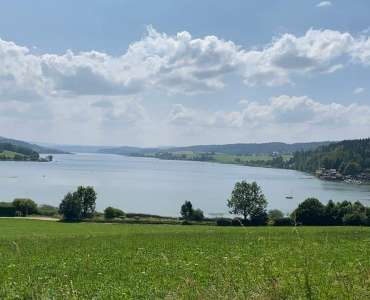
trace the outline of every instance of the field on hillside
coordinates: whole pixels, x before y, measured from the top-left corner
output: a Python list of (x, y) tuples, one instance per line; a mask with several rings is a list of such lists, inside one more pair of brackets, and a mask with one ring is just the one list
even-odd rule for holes
[(3, 151), (1, 152), (0, 153), (0, 160), (11, 160), (16, 158), (16, 156), (23, 157), (25, 157), (25, 155), (18, 153), (10, 151)]
[(30, 220), (0, 219), (0, 299), (172, 299), (354, 299), (370, 299), (370, 228), (348, 227), (279, 228), (275, 227), (251, 228), (230, 228), (199, 226), (127, 225), (82, 223), (76, 224)]

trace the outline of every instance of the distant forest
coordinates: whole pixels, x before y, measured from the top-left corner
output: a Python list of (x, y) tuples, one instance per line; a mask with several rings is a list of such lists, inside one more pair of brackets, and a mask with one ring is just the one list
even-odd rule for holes
[[(39, 153), (29, 148), (24, 147), (15, 145), (10, 143), (0, 143), (0, 154), (4, 153), (9, 152), (13, 154), (14, 155), (10, 158), (13, 160), (23, 160), (26, 158), (29, 160), (39, 160)], [(7, 159), (7, 156), (5, 155), (2, 156), (0, 155), (0, 159)]]
[(282, 154), (292, 153), (299, 150), (311, 150), (323, 145), (327, 145), (331, 142), (321, 142), (299, 143), (288, 144), (279, 142), (272, 142), (268, 143), (242, 143), (236, 144), (214, 145), (199, 145), (179, 147), (155, 148), (120, 147), (106, 149), (102, 149), (98, 152), (103, 153), (129, 155), (135, 154), (137, 156), (149, 153), (159, 153), (168, 152), (168, 153), (189, 151), (197, 153), (221, 153), (233, 155), (270, 154), (276, 152)]
[(370, 138), (365, 139), (353, 140), (348, 140), (319, 147), (315, 150), (307, 151), (299, 151), (295, 152), (291, 162), (293, 168), (302, 171), (313, 172), (320, 168), (331, 169), (335, 169), (344, 175), (355, 175), (364, 172), (370, 172)]

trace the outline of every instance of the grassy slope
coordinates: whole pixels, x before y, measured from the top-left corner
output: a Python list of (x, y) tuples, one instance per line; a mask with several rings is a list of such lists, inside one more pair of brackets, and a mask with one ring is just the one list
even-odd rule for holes
[(0, 299), (31, 298), (121, 299), (154, 299), (158, 298), (177, 299), (233, 299), (237, 298), (272, 299), (288, 298), (335, 299), (351, 299), (356, 295), (358, 299), (370, 298), (370, 228), (281, 228), (226, 228), (201, 226), (159, 226), (94, 224), (67, 224), (43, 221), (0, 219)]

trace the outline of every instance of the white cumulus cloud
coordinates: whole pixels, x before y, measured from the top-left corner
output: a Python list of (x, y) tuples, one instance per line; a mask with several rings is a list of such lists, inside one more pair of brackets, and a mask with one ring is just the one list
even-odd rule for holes
[(206, 36), (202, 38), (193, 38), (190, 33), (184, 31), (172, 36), (159, 32), (148, 26), (148, 33), (140, 40), (132, 43), (124, 54), (117, 57), (109, 54), (95, 51), (76, 53), (68, 50), (65, 54), (35, 54), (27, 48), (0, 39), (0, 100), (5, 101), (17, 100), (32, 101), (46, 97), (75, 97), (93, 95), (103, 95), (108, 96), (138, 94), (151, 89), (161, 90), (166, 93), (181, 93), (190, 94), (221, 89), (225, 84), (225, 77), (229, 74), (234, 74), (248, 85), (265, 85), (270, 86), (286, 84), (294, 81), (294, 76), (302, 76), (309, 73), (333, 73), (343, 68), (346, 63), (354, 63), (366, 66), (370, 66), (370, 37), (363, 34), (357, 37), (345, 32), (309, 29), (302, 37), (291, 34), (284, 34), (272, 40), (272, 42), (259, 49), (246, 49), (230, 41), (226, 41), (215, 36)]
[(364, 92), (365, 90), (365, 88), (359, 87), (355, 89), (354, 88), (353, 94), (360, 94)]
[(320, 8), (323, 7), (327, 7), (332, 6), (332, 2), (330, 1), (323, 1), (319, 3), (315, 6)]

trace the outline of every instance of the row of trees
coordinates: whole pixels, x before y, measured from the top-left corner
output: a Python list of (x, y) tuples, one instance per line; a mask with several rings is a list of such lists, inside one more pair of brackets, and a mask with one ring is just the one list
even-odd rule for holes
[(58, 208), (48, 205), (37, 205), (33, 200), (26, 198), (18, 198), (11, 202), (0, 202), (0, 216), (5, 217), (11, 217), (18, 216), (25, 217), (34, 214), (45, 216), (56, 216), (58, 213)]
[[(267, 201), (261, 189), (256, 182), (249, 183), (245, 181), (241, 181), (236, 183), (230, 198), (226, 201), (231, 214), (239, 216), (233, 220), (229, 219), (221, 219), (217, 220), (217, 225), (252, 225), (256, 226), (269, 224), (278, 226), (289, 225), (370, 225), (370, 208), (365, 206), (359, 202), (352, 203), (348, 201), (339, 202), (337, 203), (330, 201), (325, 205), (315, 198), (309, 198), (302, 202), (291, 214), (286, 216), (279, 210), (266, 211)], [(59, 211), (65, 221), (78, 221), (84, 219), (91, 218), (95, 215), (95, 211), (97, 195), (93, 187), (89, 186), (85, 187), (81, 186), (74, 192), (67, 193), (60, 204)], [(13, 215), (25, 216), (38, 213), (45, 215), (56, 215), (56, 208), (46, 205), (38, 207), (36, 203), (30, 199), (16, 199), (11, 203), (6, 203), (9, 205), (2, 207)], [(205, 218), (202, 209), (194, 209), (191, 201), (185, 201), (180, 210), (181, 216), (184, 221), (203, 221)], [(104, 217), (107, 219), (124, 218), (125, 214), (122, 210), (108, 206), (104, 211)]]
[(357, 201), (357, 202), (352, 203), (348, 201), (338, 202), (329, 201), (326, 205), (322, 204), (317, 198), (308, 198), (298, 206), (298, 207), (290, 216), (296, 223), (304, 225), (370, 225), (370, 208)]
[[(70, 192), (65, 195), (59, 207), (59, 212), (62, 216), (65, 221), (79, 221), (83, 219), (88, 219), (94, 217), (96, 213), (96, 204), (97, 194), (92, 186), (83, 187), (85, 186), (79, 186), (75, 192)], [(125, 213), (120, 209), (111, 207), (107, 207), (104, 211), (104, 218), (109, 220), (117, 218), (121, 218), (125, 216)]]
[(331, 200), (325, 205), (315, 198), (309, 198), (302, 202), (290, 215), (286, 216), (279, 210), (274, 210), (266, 211), (267, 201), (260, 188), (256, 182), (248, 183), (246, 181), (236, 182), (230, 198), (227, 203), (231, 214), (242, 216), (242, 219), (237, 218), (233, 220), (222, 219), (218, 221), (218, 225), (265, 225), (269, 224), (278, 226), (299, 225), (370, 225), (370, 207), (366, 207), (358, 201), (353, 203), (346, 201), (336, 203)]

